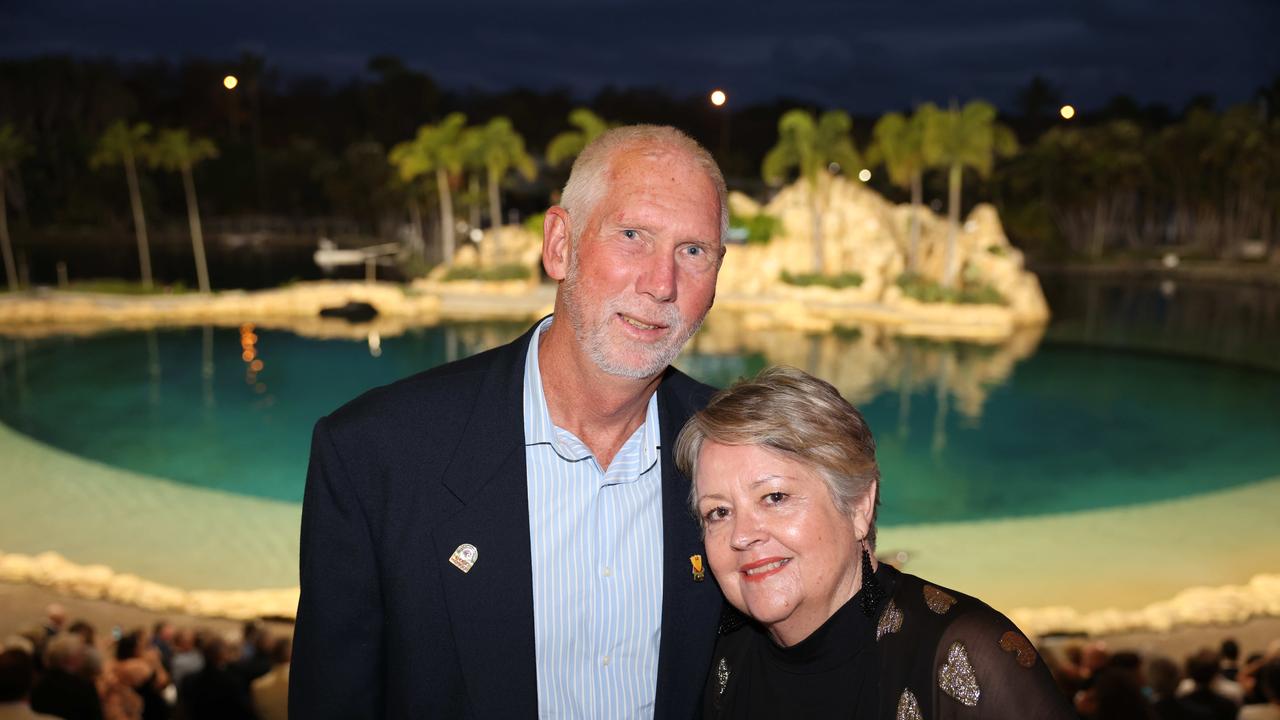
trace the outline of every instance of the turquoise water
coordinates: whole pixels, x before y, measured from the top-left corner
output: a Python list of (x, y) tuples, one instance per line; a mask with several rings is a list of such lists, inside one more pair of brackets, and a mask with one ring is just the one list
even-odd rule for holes
[[(961, 344), (861, 340), (850, 332), (835, 348), (835, 357), (850, 368), (886, 366), (883, 377), (841, 390), (861, 406), (877, 436), (883, 476), (881, 523), (894, 524), (1021, 516), (1138, 503), (1211, 491), (1280, 474), (1280, 374), (1228, 364), (1044, 343), (1029, 357), (1011, 364), (997, 350)], [(234, 493), (297, 502), (302, 496), (311, 427), (316, 419), (362, 391), (513, 338), (522, 325), (490, 324), (420, 328), (382, 342), (376, 358), (365, 341), (307, 339), (287, 332), (257, 330), (256, 357), (264, 366), (256, 373), (242, 357), (241, 333), (236, 329), (192, 328), (33, 340), (0, 339), (0, 421), (48, 444), (98, 461), (174, 481)], [(751, 342), (739, 352), (689, 353), (677, 363), (696, 377), (718, 386), (792, 355)]]

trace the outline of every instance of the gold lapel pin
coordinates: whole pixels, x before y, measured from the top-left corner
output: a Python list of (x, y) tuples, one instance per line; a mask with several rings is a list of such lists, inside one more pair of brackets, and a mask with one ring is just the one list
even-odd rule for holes
[(478, 551), (474, 545), (464, 543), (457, 547), (448, 561), (464, 573), (468, 573), (472, 568), (478, 559)]
[(703, 582), (705, 579), (705, 574), (702, 555), (698, 554), (690, 556), (693, 580), (696, 582)]

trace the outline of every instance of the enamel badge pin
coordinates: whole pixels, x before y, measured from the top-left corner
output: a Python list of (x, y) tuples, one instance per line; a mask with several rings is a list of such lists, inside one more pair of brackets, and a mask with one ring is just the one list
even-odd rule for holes
[(693, 580), (696, 582), (703, 582), (705, 579), (705, 573), (703, 565), (703, 557), (699, 554), (694, 554), (690, 558)]
[(468, 573), (472, 569), (478, 558), (478, 551), (474, 545), (464, 543), (457, 547), (448, 561), (464, 573)]

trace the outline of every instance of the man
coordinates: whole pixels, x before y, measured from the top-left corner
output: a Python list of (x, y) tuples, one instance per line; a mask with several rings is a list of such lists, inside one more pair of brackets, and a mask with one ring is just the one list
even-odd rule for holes
[(543, 265), (559, 286), (554, 315), (511, 344), (370, 392), (316, 424), (303, 513), (300, 601), (291, 674), (290, 715), (297, 717), (688, 717), (695, 714), (709, 663), (721, 601), (713, 582), (704, 580), (699, 529), (684, 507), (689, 485), (670, 457), (675, 435), (692, 412), (704, 405), (711, 390), (668, 367), (712, 305), (728, 219), (723, 178), (707, 152), (673, 128), (642, 126), (611, 130), (588, 146), (575, 163), (560, 206), (549, 209), (544, 225)]

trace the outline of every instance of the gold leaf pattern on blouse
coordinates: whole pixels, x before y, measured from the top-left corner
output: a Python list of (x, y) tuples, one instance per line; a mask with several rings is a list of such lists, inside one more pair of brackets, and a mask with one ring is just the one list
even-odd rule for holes
[(954, 597), (934, 586), (925, 584), (923, 588), (923, 593), (927, 607), (934, 612), (940, 615), (945, 614), (957, 602)]
[(909, 689), (904, 689), (900, 697), (895, 716), (895, 720), (923, 720), (918, 704), (917, 700), (913, 694)]
[(885, 609), (882, 613), (877, 624), (876, 635), (877, 642), (885, 635), (897, 632), (901, 628), (903, 620), (903, 614), (901, 610), (897, 608), (893, 600), (890, 599)]
[(1037, 654), (1035, 648), (1025, 636), (1015, 631), (1006, 631), (999, 640), (999, 646), (1006, 652), (1015, 652), (1018, 665), (1025, 668), (1030, 668), (1035, 665)]
[(946, 661), (939, 670), (938, 679), (939, 688), (945, 693), (968, 707), (977, 706), (981, 691), (966, 649), (962, 642), (956, 641), (949, 648)]

